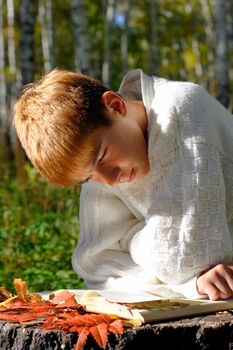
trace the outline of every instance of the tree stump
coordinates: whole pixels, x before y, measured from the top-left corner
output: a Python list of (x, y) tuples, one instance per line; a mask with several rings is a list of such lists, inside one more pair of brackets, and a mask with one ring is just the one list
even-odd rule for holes
[[(231, 313), (225, 311), (210, 315), (156, 323), (146, 324), (140, 327), (129, 329), (122, 335), (110, 334), (107, 350), (118, 350), (153, 349), (160, 350), (164, 349), (211, 350), (233, 350), (233, 317)], [(3, 321), (0, 321), (0, 350), (70, 350), (74, 348), (78, 337), (76, 333), (69, 333), (59, 330), (52, 330), (46, 331), (41, 329), (40, 324), (31, 322), (26, 324), (16, 324)], [(99, 348), (90, 336), (85, 347), (86, 350), (99, 350)]]

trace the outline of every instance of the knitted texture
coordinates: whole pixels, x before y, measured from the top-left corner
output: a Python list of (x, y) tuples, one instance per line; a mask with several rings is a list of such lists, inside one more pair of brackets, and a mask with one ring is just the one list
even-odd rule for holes
[(88, 288), (118, 288), (122, 289), (135, 288), (153, 291), (161, 295), (168, 296), (170, 292), (177, 292), (189, 297), (196, 294), (195, 279), (200, 273), (213, 265), (232, 259), (233, 214), (233, 116), (202, 88), (196, 84), (181, 82), (174, 82), (147, 76), (139, 69), (126, 75), (120, 88), (120, 93), (131, 98), (142, 98), (146, 109), (148, 120), (148, 153), (150, 165), (150, 173), (142, 180), (127, 184), (123, 184), (113, 187), (101, 185), (91, 181), (82, 187), (80, 208), (81, 231), (78, 245), (73, 254), (73, 266), (76, 272), (84, 278)]

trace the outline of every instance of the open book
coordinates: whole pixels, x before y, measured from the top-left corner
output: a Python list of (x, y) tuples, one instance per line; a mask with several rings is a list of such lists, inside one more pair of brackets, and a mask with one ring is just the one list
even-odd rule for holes
[[(94, 291), (82, 290), (69, 290), (75, 294), (75, 297), (78, 302), (86, 307), (86, 310), (90, 312), (111, 314), (129, 320), (134, 321), (135, 326), (145, 322), (155, 321), (185, 317), (220, 311), (233, 309), (233, 299), (229, 299), (224, 301), (212, 301), (205, 299), (196, 300), (194, 299), (167, 299), (145, 292), (125, 292), (117, 290), (98, 290)], [(51, 293), (41, 293), (46, 300)], [(60, 292), (57, 291), (51, 294), (56, 294)]]

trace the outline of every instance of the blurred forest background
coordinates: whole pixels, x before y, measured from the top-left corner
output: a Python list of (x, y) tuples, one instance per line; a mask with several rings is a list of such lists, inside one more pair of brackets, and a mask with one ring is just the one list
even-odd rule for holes
[(11, 288), (13, 278), (20, 277), (26, 280), (32, 291), (51, 290), (61, 288), (82, 288), (82, 282), (72, 271), (70, 260), (79, 232), (78, 210), (79, 196), (79, 188), (65, 189), (48, 185), (29, 164), (19, 144), (12, 123), (13, 107), (18, 96), (24, 85), (39, 78), (45, 73), (56, 67), (79, 71), (97, 77), (114, 90), (118, 87), (123, 74), (132, 69), (141, 68), (147, 73), (178, 80), (193, 81), (202, 85), (223, 104), (232, 111), (233, 107), (233, 0), (36, 0), (0, 0), (0, 198), (0, 284)]

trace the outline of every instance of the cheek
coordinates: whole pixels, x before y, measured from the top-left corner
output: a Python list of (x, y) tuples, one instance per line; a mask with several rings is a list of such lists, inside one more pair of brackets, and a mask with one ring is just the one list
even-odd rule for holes
[(119, 166), (119, 167), (127, 165), (131, 162), (134, 157), (133, 153), (132, 155), (132, 151), (129, 147), (125, 147), (121, 146), (123, 147), (119, 147), (113, 151), (115, 152), (111, 154), (113, 155), (112, 156), (110, 162), (112, 165)]
[(137, 159), (144, 158), (144, 157), (147, 152), (147, 150), (144, 143), (139, 141), (142, 141), (140, 140), (136, 140), (135, 142), (128, 145), (127, 152), (131, 157)]
[(124, 134), (124, 137), (122, 137), (115, 142), (112, 142), (111, 146), (109, 148), (109, 154), (111, 154), (109, 161), (113, 164), (117, 165), (128, 165), (128, 164), (133, 162), (133, 163), (147, 159), (147, 149), (145, 141), (141, 138), (128, 138), (127, 140), (127, 135)]

